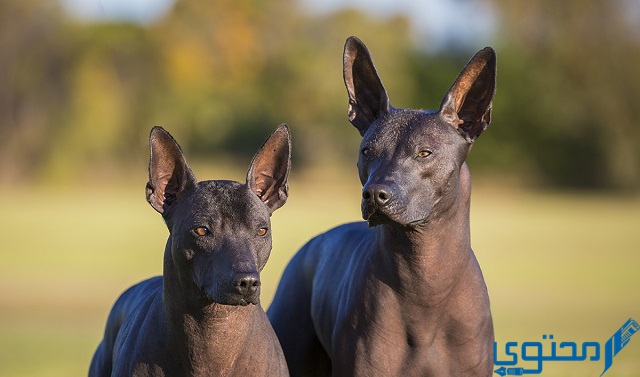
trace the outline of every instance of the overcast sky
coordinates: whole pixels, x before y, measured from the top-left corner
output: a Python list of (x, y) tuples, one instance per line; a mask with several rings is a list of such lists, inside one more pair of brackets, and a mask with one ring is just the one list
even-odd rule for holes
[[(430, 48), (437, 48), (452, 42), (460, 45), (473, 45), (490, 39), (494, 29), (495, 13), (491, 10), (479, 5), (477, 1), (464, 0), (324, 0), (299, 0), (303, 9), (313, 13), (324, 13), (347, 7), (356, 8), (378, 17), (387, 17), (401, 14), (408, 17), (420, 41), (429, 39)], [(169, 10), (175, 0), (60, 0), (67, 11), (78, 18), (90, 20), (97, 19), (124, 19), (144, 23), (152, 22)]]

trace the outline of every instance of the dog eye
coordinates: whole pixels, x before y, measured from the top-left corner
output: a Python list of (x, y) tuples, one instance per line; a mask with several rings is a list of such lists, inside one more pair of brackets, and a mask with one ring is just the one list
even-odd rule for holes
[(264, 227), (258, 228), (257, 235), (261, 237), (266, 235), (268, 231), (268, 228)]
[(209, 234), (209, 230), (205, 227), (198, 227), (193, 230), (193, 231), (196, 235), (200, 236), (204, 236), (208, 234)]
[(367, 157), (371, 156), (372, 153), (371, 148), (367, 147), (363, 147), (365, 148), (362, 148), (361, 152), (363, 156)]
[(432, 154), (432, 152), (428, 150), (421, 150), (417, 155), (416, 157), (419, 158), (425, 158)]

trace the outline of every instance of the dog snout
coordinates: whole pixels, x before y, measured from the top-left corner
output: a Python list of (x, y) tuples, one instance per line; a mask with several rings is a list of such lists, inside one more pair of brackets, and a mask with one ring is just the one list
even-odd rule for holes
[(256, 294), (261, 284), (260, 278), (258, 273), (239, 273), (235, 275), (234, 282), (234, 287), (237, 293), (243, 296), (247, 297), (252, 296)]
[(391, 200), (392, 196), (392, 192), (391, 188), (387, 185), (383, 184), (369, 184), (364, 187), (362, 193), (363, 201), (373, 206), (378, 207), (382, 207), (387, 205)]

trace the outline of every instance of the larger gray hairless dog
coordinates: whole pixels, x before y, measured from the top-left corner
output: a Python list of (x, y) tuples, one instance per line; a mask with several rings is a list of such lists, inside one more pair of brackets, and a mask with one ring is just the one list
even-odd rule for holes
[(469, 172), (465, 160), (474, 142), (490, 123), (491, 105), (495, 90), (496, 56), (492, 48), (485, 48), (475, 55), (460, 74), (436, 111), (393, 108), (366, 47), (359, 39), (352, 37), (346, 41), (344, 53), (344, 77), (349, 99), (349, 119), (362, 135), (358, 165), (362, 186), (362, 216), (367, 221), (340, 226), (312, 239), (294, 256), (285, 271), (268, 314), (281, 343), (292, 375), (377, 376), (490, 376), (492, 372), (494, 335), (488, 295), (480, 267), (470, 246), (469, 211), (471, 189)]

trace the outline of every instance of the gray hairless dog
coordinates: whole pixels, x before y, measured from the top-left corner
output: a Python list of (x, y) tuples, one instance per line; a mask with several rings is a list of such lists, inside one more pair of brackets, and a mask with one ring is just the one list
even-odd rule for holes
[(344, 77), (349, 99), (349, 120), (363, 135), (357, 167), (362, 185), (362, 215), (366, 222), (346, 224), (313, 238), (294, 256), (284, 273), (268, 315), (281, 343), (292, 375), (376, 376), (488, 376), (492, 374), (494, 337), (488, 294), (481, 270), (470, 245), (469, 212), (471, 187), (469, 172), (465, 160), (474, 142), (490, 123), (491, 105), (495, 90), (496, 56), (491, 48), (482, 49), (470, 60), (446, 95), (437, 111), (393, 108), (366, 47), (359, 39), (352, 37), (346, 41), (344, 53)]
[(197, 182), (177, 143), (164, 129), (155, 126), (150, 135), (151, 153), (147, 199), (152, 207), (162, 214), (170, 233), (165, 251), (163, 276), (143, 281), (124, 292), (116, 302), (109, 316), (103, 340), (96, 351), (90, 369), (90, 376), (288, 376), (285, 359), (277, 338), (259, 301), (260, 286), (259, 273), (267, 262), (271, 249), (270, 217), (272, 212), (283, 205), (287, 198), (287, 179), (290, 168), (290, 136), (288, 128), (283, 124), (272, 134), (255, 156), (248, 171), (246, 184), (223, 180)]

